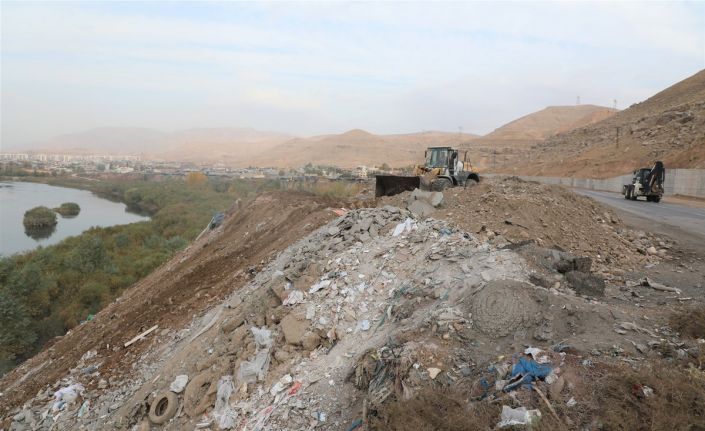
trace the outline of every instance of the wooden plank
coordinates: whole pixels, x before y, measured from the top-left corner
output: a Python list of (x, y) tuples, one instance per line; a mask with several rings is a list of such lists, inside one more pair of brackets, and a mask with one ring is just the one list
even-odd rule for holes
[(158, 328), (158, 325), (154, 325), (154, 326), (143, 332), (124, 344), (124, 347), (127, 347), (143, 338)]

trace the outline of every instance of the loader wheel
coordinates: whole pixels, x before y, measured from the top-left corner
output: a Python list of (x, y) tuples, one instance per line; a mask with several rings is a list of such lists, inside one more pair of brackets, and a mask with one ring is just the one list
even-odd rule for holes
[(632, 188), (630, 188), (630, 198), (632, 201), (636, 201), (638, 197), (635, 192), (635, 190), (632, 186)]
[(450, 188), (452, 185), (451, 181), (446, 178), (439, 178), (431, 184), (431, 190), (434, 191), (441, 192), (445, 190), (446, 188)]
[(660, 196), (655, 196), (652, 198), (652, 202), (656, 203), (660, 202), (661, 198)]
[(174, 416), (178, 408), (178, 399), (176, 394), (170, 391), (166, 391), (156, 395), (151, 406), (148, 416), (149, 419), (153, 424), (158, 425), (165, 423)]

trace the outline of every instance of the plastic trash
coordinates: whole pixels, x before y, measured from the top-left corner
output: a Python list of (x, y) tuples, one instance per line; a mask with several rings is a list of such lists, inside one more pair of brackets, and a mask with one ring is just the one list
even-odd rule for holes
[(256, 354), (254, 360), (241, 363), (237, 376), (239, 382), (252, 383), (264, 380), (270, 363), (270, 351), (272, 343), (271, 335), (271, 331), (264, 328), (251, 327), (251, 330), (254, 336), (257, 347)]
[(525, 385), (530, 385), (532, 381), (539, 379), (545, 379), (550, 374), (552, 369), (550, 365), (540, 364), (529, 358), (520, 358), (518, 363), (512, 369), (510, 382), (505, 386), (504, 391), (506, 392), (511, 391)]
[(296, 290), (292, 290), (287, 297), (283, 302), (283, 305), (293, 305), (304, 302), (304, 294), (302, 291)]
[(370, 324), (369, 320), (365, 319), (358, 322), (356, 328), (357, 331), (368, 331), (370, 328)]
[(182, 392), (186, 386), (188, 382), (188, 375), (178, 375), (170, 385), (169, 390), (177, 394)]
[(279, 381), (274, 384), (270, 390), (270, 394), (274, 396), (275, 395), (284, 390), (287, 386), (293, 382), (293, 377), (289, 374), (285, 374)]
[(323, 280), (318, 283), (317, 283), (310, 288), (309, 293), (314, 293), (322, 289), (327, 287), (331, 284), (332, 280)]
[(213, 412), (213, 417), (220, 429), (230, 429), (236, 426), (237, 411), (231, 407), (229, 400), (231, 395), (235, 390), (231, 374), (222, 377), (218, 382), (216, 400)]
[(79, 409), (77, 415), (79, 418), (85, 415), (89, 411), (90, 407), (90, 402), (89, 400), (85, 400)]
[(52, 409), (54, 412), (62, 410), (67, 405), (69, 405), (76, 401), (79, 395), (82, 395), (85, 389), (81, 384), (72, 384), (68, 386), (57, 390), (54, 394), (54, 398), (55, 400)]
[(500, 428), (503, 428), (518, 425), (532, 425), (538, 423), (541, 417), (541, 412), (538, 410), (527, 410), (525, 407), (513, 408), (506, 406), (502, 406), (501, 421), (496, 425)]
[(209, 222), (209, 227), (211, 230), (216, 228), (221, 225), (225, 217), (226, 216), (222, 213), (216, 213), (211, 220), (210, 224)]

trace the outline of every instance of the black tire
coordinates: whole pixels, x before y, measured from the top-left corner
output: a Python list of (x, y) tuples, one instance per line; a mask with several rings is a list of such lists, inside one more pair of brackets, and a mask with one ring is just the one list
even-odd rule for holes
[(632, 188), (631, 186), (630, 191), (630, 198), (632, 201), (636, 201), (638, 197), (633, 186)]
[(652, 202), (657, 203), (659, 203), (661, 199), (661, 197), (659, 196), (655, 196), (652, 198)]
[(624, 192), (624, 199), (628, 200), (630, 199), (629, 192), (629, 188), (627, 188)]
[(431, 186), (431, 190), (434, 191), (441, 192), (448, 188), (452, 187), (452, 184), (450, 180), (446, 178), (439, 178), (432, 182)]
[(646, 196), (647, 203), (648, 202), (652, 202), (652, 196)]
[(151, 404), (148, 417), (151, 422), (156, 425), (160, 425), (163, 424), (169, 420), (176, 414), (178, 407), (178, 398), (176, 394), (170, 391), (166, 391), (157, 394), (154, 399), (153, 403)]

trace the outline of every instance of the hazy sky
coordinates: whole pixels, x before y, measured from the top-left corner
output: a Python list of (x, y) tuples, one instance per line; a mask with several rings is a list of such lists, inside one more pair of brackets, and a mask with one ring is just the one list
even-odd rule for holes
[(107, 2), (41, 3), (2, 1), (2, 143), (13, 145), (98, 126), (136, 126), (173, 130), (194, 127), (239, 126), (307, 135), (361, 128), (378, 133), (440, 130), (485, 133), (517, 117), (550, 105), (572, 105), (580, 94), (582, 103), (627, 107), (705, 67), (705, 2), (625, 3), (225, 3)]

